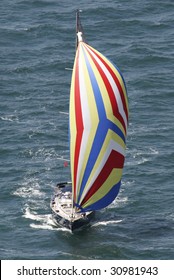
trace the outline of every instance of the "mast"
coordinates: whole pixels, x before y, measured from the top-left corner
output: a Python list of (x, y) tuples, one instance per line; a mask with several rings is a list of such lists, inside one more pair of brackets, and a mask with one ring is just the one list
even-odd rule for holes
[(76, 12), (76, 49), (78, 46), (79, 42), (84, 41), (84, 34), (80, 19), (80, 12), (83, 11), (78, 9)]
[[(80, 15), (79, 15), (82, 10), (77, 9), (76, 12), (76, 50), (78, 47), (79, 42), (84, 41), (83, 29), (81, 23), (80, 19)], [(74, 208), (76, 212), (76, 207), (74, 207), (73, 193), (72, 196), (72, 201), (71, 216), (72, 220), (74, 216), (73, 211)]]

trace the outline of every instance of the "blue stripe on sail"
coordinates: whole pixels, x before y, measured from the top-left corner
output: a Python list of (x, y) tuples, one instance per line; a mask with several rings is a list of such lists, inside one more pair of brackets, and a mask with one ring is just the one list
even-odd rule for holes
[(108, 129), (110, 129), (116, 133), (124, 142), (126, 141), (125, 137), (123, 133), (116, 124), (111, 121), (107, 119), (106, 121)]
[(125, 138), (124, 135), (120, 129), (112, 122), (108, 120), (105, 112), (105, 108), (103, 102), (100, 90), (94, 73), (86, 55), (84, 50), (84, 52), (85, 60), (90, 78), (93, 90), (99, 117), (99, 122), (95, 137), (93, 143), (89, 157), (84, 174), (79, 194), (78, 200), (77, 202), (79, 203), (81, 195), (82, 195), (84, 188), (93, 168), (101, 149), (109, 129), (113, 130), (116, 134), (118, 134), (125, 142)]
[(83, 208), (83, 213), (85, 210), (85, 212), (89, 211), (93, 211), (101, 209), (109, 205), (116, 197), (118, 195), (121, 184), (121, 180), (120, 182), (113, 186), (111, 190), (102, 198), (98, 201), (90, 205), (89, 207)]

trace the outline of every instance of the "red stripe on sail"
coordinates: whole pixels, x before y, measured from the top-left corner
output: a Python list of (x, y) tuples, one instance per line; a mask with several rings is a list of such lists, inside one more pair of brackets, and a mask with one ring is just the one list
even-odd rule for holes
[(124, 164), (124, 159), (125, 159), (123, 155), (114, 150), (112, 150), (106, 162), (98, 176), (88, 192), (83, 200), (81, 204), (82, 205), (93, 195), (97, 192), (97, 191), (103, 184), (107, 179), (114, 168), (117, 168), (122, 169)]
[(128, 122), (128, 112), (125, 99), (124, 93), (121, 85), (118, 78), (117, 77), (113, 71), (102, 57), (93, 49), (88, 45), (87, 45), (91, 51), (95, 53), (95, 54), (102, 62), (110, 73), (115, 82), (120, 93), (121, 101), (122, 99), (123, 106), (127, 119)]
[(114, 92), (110, 83), (106, 75), (102, 69), (101, 67), (96, 60), (88, 50), (88, 52), (91, 58), (95, 64), (100, 74), (108, 92), (109, 97), (112, 108), (113, 114), (120, 122), (122, 124), (125, 131), (126, 134), (126, 128), (125, 123), (123, 118), (119, 112), (118, 105), (115, 97)]
[(75, 110), (76, 128), (77, 132), (76, 135), (76, 139), (74, 155), (74, 198), (76, 201), (76, 185), (77, 173), (78, 163), (80, 151), (81, 142), (83, 133), (84, 126), (83, 125), (82, 112), (80, 94), (79, 75), (79, 49), (78, 51), (75, 69), (75, 81), (74, 96)]

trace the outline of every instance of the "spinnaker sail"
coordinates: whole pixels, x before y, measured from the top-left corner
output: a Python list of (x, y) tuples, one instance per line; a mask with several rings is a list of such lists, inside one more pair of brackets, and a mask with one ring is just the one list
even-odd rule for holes
[(128, 125), (128, 114), (129, 114), (127, 93), (125, 83), (122, 75), (118, 68), (109, 60), (99, 52), (87, 44), (82, 40), (80, 40), (77, 48), (72, 75), (70, 95), (69, 123), (70, 127), (70, 157), (72, 184), (73, 204), (77, 211), (84, 212), (98, 210), (107, 206), (114, 200), (118, 193), (120, 188), (125, 156), (127, 127)]

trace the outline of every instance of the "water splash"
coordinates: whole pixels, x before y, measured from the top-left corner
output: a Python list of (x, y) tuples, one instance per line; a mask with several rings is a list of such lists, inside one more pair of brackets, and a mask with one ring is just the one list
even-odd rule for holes
[(35, 222), (35, 223), (32, 222), (30, 225), (31, 228), (38, 229), (48, 230), (61, 231), (72, 232), (69, 229), (58, 227), (56, 225), (52, 219), (52, 218), (51, 214), (38, 214), (35, 210), (31, 210), (29, 206), (27, 204), (26, 207), (24, 210), (24, 212), (23, 217), (25, 218)]

